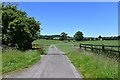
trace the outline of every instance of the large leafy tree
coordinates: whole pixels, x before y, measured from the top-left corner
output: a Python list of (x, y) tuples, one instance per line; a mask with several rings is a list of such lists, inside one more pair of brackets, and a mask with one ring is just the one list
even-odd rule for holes
[(13, 4), (8, 3), (4, 5), (3, 3), (2, 10), (2, 26), (3, 24), (2, 33), (2, 41), (3, 45), (11, 46), (12, 47), (16, 47), (21, 50), (26, 50), (32, 47), (31, 43), (39, 37), (40, 29), (39, 24), (40, 26), (40, 22), (36, 21), (35, 20), (33, 17), (27, 17), (27, 13), (23, 11), (17, 9), (17, 5), (13, 5)]
[(83, 33), (80, 31), (79, 31), (75, 33), (74, 38), (76, 41), (80, 41), (83, 40)]
[(1, 11), (2, 7), (2, 4), (0, 2), (0, 46), (1, 44), (2, 34), (1, 36), (2, 32), (2, 9)]
[(0, 29), (2, 26), (2, 9), (1, 11), (2, 7), (2, 4), (0, 2)]
[(60, 34), (60, 40), (67, 40), (67, 33), (63, 32)]

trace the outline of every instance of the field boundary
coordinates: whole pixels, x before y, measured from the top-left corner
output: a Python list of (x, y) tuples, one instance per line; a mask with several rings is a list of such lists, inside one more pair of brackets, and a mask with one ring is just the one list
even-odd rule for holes
[(80, 43), (79, 45), (80, 49), (89, 50), (93, 52), (99, 52), (106, 53), (108, 55), (117, 56), (115, 57), (119, 56), (120, 50), (120, 46), (116, 46), (108, 45), (103, 45), (89, 44), (82, 44)]
[(35, 50), (43, 50), (44, 48), (44, 44), (32, 44), (32, 49)]

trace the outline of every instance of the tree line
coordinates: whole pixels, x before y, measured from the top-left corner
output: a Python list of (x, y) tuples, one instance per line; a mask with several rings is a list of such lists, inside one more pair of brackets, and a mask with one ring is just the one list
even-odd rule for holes
[(40, 39), (53, 40), (57, 40), (55, 39), (59, 40), (63, 40), (61, 41), (65, 40), (69, 40), (82, 41), (96, 40), (119, 40), (120, 38), (120, 36), (115, 36), (107, 37), (103, 37), (100, 35), (97, 37), (84, 37), (83, 34), (84, 36), (83, 32), (79, 31), (77, 31), (74, 35), (73, 37), (67, 36), (69, 35), (65, 32), (63, 32), (59, 35), (42, 35), (38, 38)]
[(83, 33), (81, 31), (77, 31), (74, 35), (74, 37), (67, 36), (69, 35), (65, 32), (63, 32), (59, 35), (40, 35), (40, 36), (39, 40), (40, 39), (52, 40), (57, 38), (57, 40), (61, 40), (62, 41), (67, 40), (71, 40), (82, 41), (84, 37), (83, 38)]
[(2, 3), (2, 44), (10, 47), (15, 47), (20, 50), (26, 50), (32, 48), (32, 42), (37, 39), (38, 39), (40, 32), (40, 27), (41, 23), (40, 22), (35, 20), (34, 17), (28, 17), (26, 12), (21, 10), (18, 10), (17, 6), (19, 5), (15, 4), (7, 3)]

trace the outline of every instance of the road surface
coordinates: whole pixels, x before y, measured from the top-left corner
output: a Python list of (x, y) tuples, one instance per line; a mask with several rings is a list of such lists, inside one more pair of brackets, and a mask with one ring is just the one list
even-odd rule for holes
[(64, 52), (59, 51), (56, 47), (55, 45), (51, 45), (49, 48), (48, 55), (43, 55), (41, 56), (41, 60), (36, 63), (36, 64), (29, 68), (27, 68), (23, 70), (17, 72), (9, 73), (3, 75), (3, 78), (82, 78), (82, 77), (77, 71), (70, 61), (66, 55), (64, 55)]

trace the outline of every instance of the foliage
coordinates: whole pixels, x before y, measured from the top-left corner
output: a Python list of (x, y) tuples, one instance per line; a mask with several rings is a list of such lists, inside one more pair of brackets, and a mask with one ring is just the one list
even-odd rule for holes
[(2, 43), (5, 45), (12, 47), (16, 47), (21, 50), (26, 50), (32, 47), (31, 43), (39, 37), (40, 27), (39, 28), (40, 23), (38, 21), (34, 21), (36, 20), (32, 17), (27, 17), (27, 13), (23, 11), (17, 9), (17, 5), (14, 5), (10, 3), (3, 3), (2, 8), (2, 22), (3, 26), (2, 31)]
[(74, 38), (76, 41), (80, 41), (83, 40), (83, 33), (79, 31), (75, 33)]
[(102, 38), (100, 34), (98, 38), (100, 38), (98, 39)]
[[(1, 47), (2, 41), (1, 43), (2, 35), (2, 9), (1, 11), (2, 7), (2, 4), (0, 2), (0, 45)], [(2, 49), (0, 46), (0, 80), (2, 78), (2, 74), (1, 76), (2, 72)]]
[(67, 33), (63, 32), (60, 34), (60, 40), (67, 40)]
[(2, 9), (1, 11), (2, 7), (2, 4), (0, 2), (0, 28), (2, 24), (2, 18), (1, 20), (2, 14)]
[(20, 51), (15, 49), (7, 49), (3, 51), (2, 58), (2, 72), (4, 73), (16, 70), (19, 70), (23, 68), (26, 68), (35, 63), (40, 59), (40, 56), (41, 52), (37, 51), (33, 51), (31, 50), (23, 52)]

